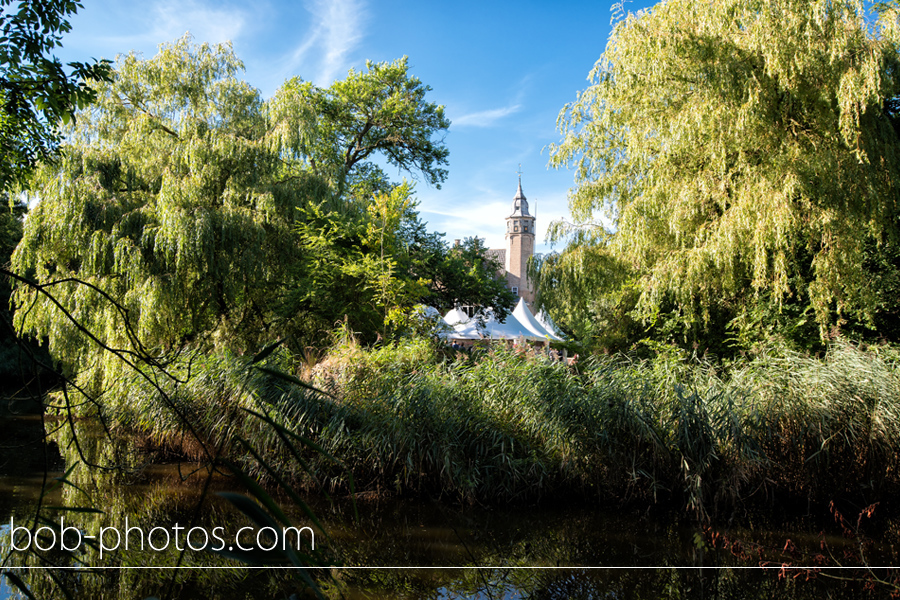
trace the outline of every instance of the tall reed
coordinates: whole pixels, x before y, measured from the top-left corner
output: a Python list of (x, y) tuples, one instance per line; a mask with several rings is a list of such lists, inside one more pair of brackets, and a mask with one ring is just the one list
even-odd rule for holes
[[(345, 472), (331, 457), (339, 459), (353, 472), (358, 489), (427, 494), (467, 500), (532, 500), (572, 491), (599, 501), (630, 499), (673, 503), (701, 518), (751, 501), (767, 502), (780, 495), (811, 500), (841, 498), (875, 500), (897, 489), (900, 440), (900, 353), (890, 346), (863, 350), (848, 344), (835, 344), (823, 359), (778, 350), (726, 366), (665, 352), (651, 361), (604, 355), (588, 359), (575, 370), (535, 355), (496, 349), (454, 355), (422, 339), (370, 350), (349, 343), (337, 348), (315, 369), (313, 383), (324, 391), (319, 393), (258, 370), (247, 376), (246, 362), (235, 356), (195, 360), (190, 377), (168, 391), (210, 444), (233, 458), (247, 457), (239, 438), (250, 442), (273, 469), (259, 475), (321, 480), (334, 488), (346, 488)], [(112, 421), (160, 445), (190, 455), (193, 448), (182, 422), (137, 380), (127, 382), (105, 410)], [(322, 449), (298, 456), (284, 448), (284, 429), (315, 443)], [(269, 367), (287, 369), (291, 357), (275, 353)]]

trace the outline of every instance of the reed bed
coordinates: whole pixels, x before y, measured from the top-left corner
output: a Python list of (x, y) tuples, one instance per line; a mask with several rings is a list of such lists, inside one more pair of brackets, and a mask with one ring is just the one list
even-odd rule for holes
[[(650, 361), (621, 356), (594, 356), (573, 369), (538, 356), (497, 349), (467, 355), (447, 353), (426, 340), (413, 340), (369, 351), (351, 343), (335, 349), (314, 371), (312, 383), (321, 393), (253, 368), (239, 357), (211, 357), (195, 362), (186, 383), (165, 385), (169, 401), (161, 402), (157, 391), (137, 380), (123, 381), (119, 394), (108, 394), (103, 410), (116, 425), (181, 454), (202, 460), (206, 448), (244, 464), (263, 478), (324, 483), (334, 489), (347, 489), (347, 472), (354, 474), (357, 492), (374, 490), (448, 497), (468, 501), (528, 501), (574, 495), (598, 502), (632, 500), (670, 504), (701, 518), (742, 505), (770, 503), (777, 499), (876, 501), (897, 492), (900, 439), (900, 355), (895, 347), (862, 348), (836, 343), (822, 359), (776, 350), (729, 366), (663, 353)], [(274, 354), (266, 363), (268, 369), (289, 370), (290, 356)]]

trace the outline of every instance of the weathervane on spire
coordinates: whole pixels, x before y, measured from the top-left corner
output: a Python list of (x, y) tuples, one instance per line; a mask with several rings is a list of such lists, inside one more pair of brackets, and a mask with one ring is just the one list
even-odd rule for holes
[(521, 167), (521, 163), (519, 163), (518, 166), (517, 174), (518, 174), (519, 183), (521, 183), (521, 178), (522, 172)]

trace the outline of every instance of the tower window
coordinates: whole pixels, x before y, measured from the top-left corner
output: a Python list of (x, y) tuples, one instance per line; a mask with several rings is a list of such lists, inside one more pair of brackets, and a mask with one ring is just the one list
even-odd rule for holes
[(527, 233), (528, 231), (528, 225), (529, 224), (525, 223), (523, 225), (523, 231)]
[(519, 227), (518, 222), (515, 222), (514, 227), (514, 231), (517, 232), (519, 231)]
[(518, 295), (518, 288), (517, 286), (513, 286), (511, 289), (512, 293)]

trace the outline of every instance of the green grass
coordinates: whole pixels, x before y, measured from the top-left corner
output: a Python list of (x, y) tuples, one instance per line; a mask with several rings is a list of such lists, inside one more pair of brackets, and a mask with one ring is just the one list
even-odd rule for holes
[[(186, 384), (164, 384), (171, 402), (161, 402), (158, 392), (135, 379), (124, 381), (102, 404), (109, 421), (156, 446), (202, 460), (205, 449), (243, 462), (261, 477), (307, 483), (315, 480), (333, 489), (348, 490), (347, 472), (353, 472), (357, 491), (377, 490), (481, 502), (524, 501), (579, 495), (590, 503), (629, 500), (672, 504), (700, 518), (747, 504), (765, 504), (777, 499), (874, 501), (897, 491), (900, 441), (900, 352), (888, 346), (863, 350), (847, 344), (834, 345), (823, 359), (780, 351), (724, 366), (663, 352), (653, 360), (600, 356), (585, 360), (576, 370), (535, 357), (497, 349), (454, 359), (422, 339), (369, 351), (351, 344), (337, 348), (314, 370), (313, 383), (329, 395), (320, 394), (254, 369), (237, 356), (195, 360)], [(265, 362), (271, 368), (288, 370), (292, 357), (276, 353)], [(237, 439), (246, 440), (269, 468), (261, 465)], [(286, 429), (321, 447), (322, 452), (286, 433)], [(263, 420), (247, 411), (268, 415)]]

